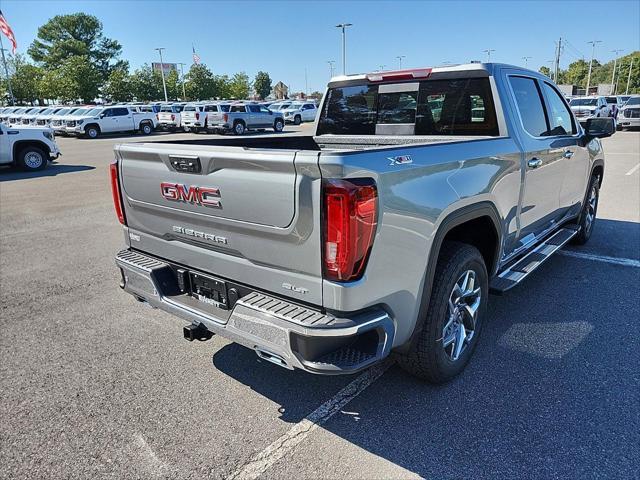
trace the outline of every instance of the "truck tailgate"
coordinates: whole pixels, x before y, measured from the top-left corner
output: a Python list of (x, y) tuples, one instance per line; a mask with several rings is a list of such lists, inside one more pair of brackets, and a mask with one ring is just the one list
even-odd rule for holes
[(148, 143), (118, 145), (115, 152), (120, 162), (122, 192), (127, 225), (137, 240), (131, 240), (131, 247), (163, 258), (261, 289), (298, 298), (307, 302), (321, 304), (320, 178), (318, 152), (230, 147)]

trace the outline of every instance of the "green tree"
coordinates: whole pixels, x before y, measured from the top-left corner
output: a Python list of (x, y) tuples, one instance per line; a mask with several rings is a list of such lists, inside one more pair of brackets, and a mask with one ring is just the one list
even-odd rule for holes
[(126, 70), (119, 68), (111, 72), (107, 81), (102, 90), (103, 95), (107, 98), (115, 102), (124, 102), (133, 100), (134, 95), (132, 85), (132, 81), (130, 76)]
[(44, 70), (42, 75), (39, 80), (39, 97), (44, 99), (55, 100), (61, 98), (62, 94), (63, 80), (60, 69), (54, 70)]
[(86, 103), (92, 102), (98, 95), (101, 79), (101, 73), (88, 56), (73, 56), (64, 61), (58, 70), (60, 78), (60, 98), (66, 101), (73, 101), (80, 100)]
[(539, 73), (540, 73), (550, 78), (551, 76), (551, 72), (549, 68), (545, 66), (543, 66), (539, 68)]
[(229, 99), (231, 97), (230, 88), (230, 78), (226, 75), (218, 75), (214, 77), (214, 86), (215, 98), (225, 99)]
[(230, 81), (229, 88), (229, 93), (231, 98), (236, 99), (244, 99), (248, 97), (250, 93), (251, 89), (251, 83), (247, 74), (243, 72), (238, 73), (234, 74)]
[(569, 64), (568, 69), (564, 72), (565, 82), (569, 84), (581, 86), (586, 86), (586, 80), (588, 72), (589, 64), (583, 60), (579, 60)]
[(148, 101), (164, 99), (161, 79), (160, 75), (154, 72), (148, 64), (144, 64), (131, 75), (131, 90), (136, 100), (141, 101)]
[(110, 72), (115, 68), (122, 68), (124, 62), (118, 60), (122, 47), (118, 42), (104, 36), (102, 23), (94, 16), (83, 13), (77, 13), (68, 15), (56, 15), (38, 29), (37, 36), (27, 51), (35, 62), (47, 68), (56, 68), (70, 58), (79, 56), (88, 58), (101, 75), (102, 80), (106, 80)]
[(188, 72), (185, 76), (185, 86), (187, 97), (193, 100), (202, 100), (216, 97), (216, 81), (215, 77), (205, 64), (193, 64)]
[(40, 93), (41, 79), (43, 75), (43, 69), (27, 62), (22, 55), (17, 55), (12, 58), (12, 69), (11, 81), (13, 93), (16, 101), (32, 103), (36, 100), (40, 98)]
[(168, 98), (171, 100), (176, 100), (182, 96), (182, 85), (179, 80), (179, 76), (177, 70), (173, 69), (165, 76), (165, 80), (167, 88)]
[(272, 88), (272, 82), (270, 77), (267, 72), (259, 71), (256, 75), (254, 82), (254, 87), (256, 92), (261, 99), (265, 99), (271, 92)]

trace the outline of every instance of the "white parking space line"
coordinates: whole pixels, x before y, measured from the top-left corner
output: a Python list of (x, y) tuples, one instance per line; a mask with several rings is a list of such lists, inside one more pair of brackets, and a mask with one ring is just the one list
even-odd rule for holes
[(627, 176), (631, 175), (636, 172), (640, 168), (640, 164), (637, 164), (624, 175), (628, 175)]
[(343, 388), (333, 397), (318, 408), (255, 456), (248, 462), (230, 475), (228, 479), (241, 480), (252, 480), (257, 478), (274, 464), (307, 438), (311, 433), (328, 420), (379, 378), (393, 364), (393, 360), (387, 360), (361, 373), (358, 377)]
[(631, 267), (640, 268), (640, 261), (635, 259), (621, 258), (606, 256), (577, 252), (569, 250), (560, 250), (558, 253), (565, 256), (589, 260), (602, 262), (619, 265)]

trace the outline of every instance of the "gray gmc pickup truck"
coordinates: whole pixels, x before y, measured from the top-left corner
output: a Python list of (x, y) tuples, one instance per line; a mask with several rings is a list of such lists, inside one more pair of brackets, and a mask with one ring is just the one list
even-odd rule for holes
[(254, 350), (260, 358), (284, 367), (322, 374), (353, 373), (393, 354), (404, 369), (435, 384), (451, 379), (464, 368), (479, 341), (490, 293), (502, 293), (517, 285), (568, 241), (583, 245), (592, 234), (605, 162), (600, 139), (615, 132), (613, 118), (590, 118), (584, 128), (576, 120), (564, 98), (549, 78), (528, 70), (501, 64), (471, 64), (337, 77), (328, 84), (313, 135), (193, 140), (116, 145), (111, 180), (116, 213), (124, 228), (125, 248), (115, 258), (122, 275), (121, 287), (138, 299), (188, 321), (183, 333), (188, 340), (205, 339), (216, 333)]

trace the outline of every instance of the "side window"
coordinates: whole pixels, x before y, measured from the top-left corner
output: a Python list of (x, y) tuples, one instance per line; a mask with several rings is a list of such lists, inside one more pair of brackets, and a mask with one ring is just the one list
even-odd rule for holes
[(105, 109), (103, 112), (104, 117), (109, 117), (113, 116), (113, 110), (115, 109)]
[(124, 116), (128, 115), (129, 112), (127, 108), (116, 108), (112, 110), (115, 112), (111, 115), (114, 116)]
[(270, 112), (268, 108), (263, 106), (260, 106), (260, 112), (263, 113), (269, 114), (269, 112)]
[(550, 131), (547, 133), (551, 136), (560, 135), (570, 135), (576, 133), (576, 129), (572, 114), (571, 113), (558, 93), (551, 85), (546, 82), (543, 84), (549, 107), (549, 113)]
[(535, 80), (531, 78), (513, 76), (509, 80), (515, 96), (517, 105), (522, 121), (525, 130), (533, 136), (538, 137), (543, 136), (548, 130), (546, 118), (546, 114), (544, 109), (540, 91)]
[(234, 113), (245, 113), (246, 111), (245, 106), (241, 105), (236, 105), (231, 107), (231, 112)]
[(217, 112), (218, 110), (217, 105), (207, 105), (205, 108), (205, 112)]
[(260, 111), (260, 107), (257, 105), (249, 105), (248, 107), (250, 112), (255, 113), (259, 113)]

